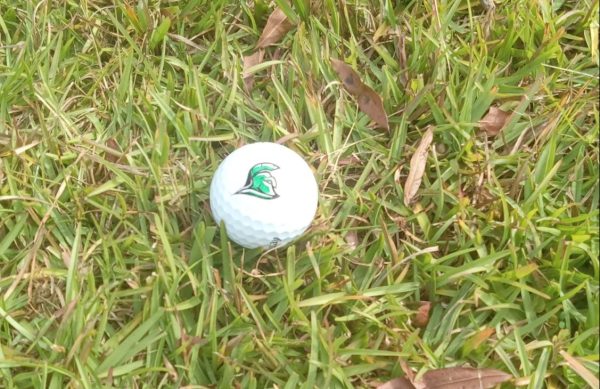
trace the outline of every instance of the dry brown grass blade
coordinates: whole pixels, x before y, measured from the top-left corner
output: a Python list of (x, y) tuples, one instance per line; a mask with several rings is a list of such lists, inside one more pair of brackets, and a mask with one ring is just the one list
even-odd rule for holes
[(246, 91), (250, 92), (252, 88), (254, 81), (254, 75), (248, 71), (249, 69), (263, 62), (264, 54), (264, 49), (259, 49), (259, 50), (250, 55), (243, 58), (243, 76), (244, 84)]
[(488, 112), (479, 122), (480, 127), (491, 137), (495, 137), (502, 131), (508, 120), (510, 116), (510, 113), (493, 106), (489, 108)]
[(408, 78), (407, 69), (408, 71), (407, 62), (406, 45), (404, 33), (398, 28), (398, 33), (396, 39), (396, 53), (398, 57), (398, 62), (400, 69), (399, 75), (402, 86), (407, 86)]
[(495, 328), (488, 327), (479, 331), (466, 341), (463, 347), (464, 353), (467, 354), (475, 350), (495, 333)]
[(393, 379), (381, 385), (377, 386), (377, 389), (415, 389), (415, 386), (407, 379), (403, 377), (399, 377), (394, 379)]
[(421, 381), (425, 389), (480, 389), (491, 388), (512, 378), (513, 376), (502, 371), (494, 369), (482, 369), (458, 367), (452, 368), (448, 368), (432, 370), (425, 373)]
[(594, 389), (598, 389), (600, 386), (600, 382), (598, 378), (591, 372), (580, 362), (575, 358), (563, 350), (561, 350), (560, 353), (572, 370), (573, 370)]
[(347, 64), (342, 61), (335, 59), (331, 59), (332, 67), (337, 74), (344, 87), (349, 93), (355, 97), (359, 106), (360, 110), (370, 117), (376, 124), (382, 128), (389, 130), (389, 122), (383, 104), (381, 97), (371, 88), (367, 85), (363, 83), (358, 74)]
[(276, 43), (288, 32), (292, 29), (293, 25), (285, 14), (280, 8), (276, 8), (270, 15), (264, 28), (257, 44), (257, 48), (264, 48)]
[(433, 138), (433, 132), (431, 128), (428, 128), (421, 140), (410, 162), (410, 170), (404, 186), (404, 204), (408, 207), (416, 194), (420, 186), (426, 165), (429, 147), (431, 145)]

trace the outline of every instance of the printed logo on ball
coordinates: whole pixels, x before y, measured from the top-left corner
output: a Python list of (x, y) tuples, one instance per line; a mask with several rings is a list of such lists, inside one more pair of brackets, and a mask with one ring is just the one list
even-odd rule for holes
[(244, 194), (263, 199), (271, 200), (279, 197), (275, 190), (277, 186), (276, 179), (270, 172), (279, 169), (279, 166), (272, 163), (264, 162), (255, 165), (249, 170), (245, 185), (234, 194)]

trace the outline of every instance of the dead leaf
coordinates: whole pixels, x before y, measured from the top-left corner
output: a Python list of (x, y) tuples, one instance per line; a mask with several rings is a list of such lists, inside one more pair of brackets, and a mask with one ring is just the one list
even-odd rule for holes
[(416, 194), (420, 186), (426, 165), (429, 147), (433, 139), (433, 132), (431, 128), (428, 128), (421, 140), (410, 162), (410, 170), (404, 186), (404, 204), (408, 207)]
[(421, 381), (425, 389), (480, 389), (491, 388), (512, 378), (513, 376), (502, 371), (494, 369), (484, 369), (457, 367), (452, 368), (448, 368), (432, 370), (425, 373)]
[(381, 385), (377, 386), (377, 389), (414, 389), (415, 387), (409, 380), (403, 377), (398, 377)]
[(251, 55), (243, 57), (243, 75), (244, 85), (247, 92), (251, 91), (254, 81), (254, 75), (248, 71), (249, 69), (263, 62), (264, 54), (264, 49), (260, 49)]
[(341, 167), (344, 166), (360, 164), (362, 162), (360, 158), (355, 154), (353, 153), (350, 157), (344, 158), (339, 160), (337, 164)]
[(359, 108), (378, 124), (378, 125), (387, 130), (389, 130), (389, 125), (387, 115), (385, 111), (381, 97), (374, 91), (370, 88), (365, 85), (365, 89), (362, 94), (358, 98)]
[(298, 138), (300, 134), (296, 133), (288, 133), (275, 141), (275, 143), (281, 144), (284, 145), (291, 140)]
[(168, 33), (168, 35), (171, 39), (179, 41), (197, 50), (202, 50), (203, 48), (202, 47), (191, 40), (183, 36), (176, 34), (172, 33)]
[(363, 89), (365, 86), (358, 75), (351, 66), (342, 61), (335, 59), (331, 59), (332, 67), (337, 74), (343, 85), (346, 90), (355, 97), (361, 94)]
[(373, 37), (373, 41), (374, 43), (378, 42), (381, 38), (386, 36), (390, 34), (389, 33), (390, 27), (384, 23), (385, 24), (380, 25), (374, 33)]
[(66, 248), (61, 246), (62, 250), (61, 251), (61, 256), (64, 264), (66, 268), (69, 268), (71, 260), (71, 252)]
[(112, 386), (113, 382), (113, 380), (114, 370), (112, 366), (111, 366), (108, 371), (106, 381), (107, 381), (109, 386)]
[(385, 111), (381, 97), (371, 88), (362, 82), (359, 76), (352, 67), (342, 61), (335, 59), (331, 59), (332, 67), (337, 74), (344, 87), (350, 94), (354, 96), (358, 103), (360, 110), (370, 117), (377, 125), (385, 129), (389, 130), (389, 125), (387, 115)]
[(280, 8), (276, 8), (270, 15), (258, 41), (256, 46), (258, 50), (250, 55), (243, 58), (243, 75), (244, 85), (247, 92), (250, 92), (253, 86), (254, 79), (253, 74), (249, 72), (249, 69), (263, 62), (264, 54), (264, 48), (278, 42), (293, 26), (285, 14)]
[(480, 0), (481, 4), (485, 10), (485, 11), (490, 12), (492, 12), (494, 9), (495, 11), (495, 4), (493, 0)]
[(402, 371), (404, 372), (405, 376), (410, 382), (414, 382), (415, 380), (415, 374), (408, 364), (404, 359), (400, 358), (399, 357), (399, 361)]
[(563, 350), (561, 350), (560, 353), (571, 368), (584, 380), (593, 388), (600, 388), (600, 383), (599, 379), (580, 362), (575, 358)]
[(399, 166), (394, 173), (394, 181), (396, 184), (400, 184), (401, 166)]
[(489, 108), (488, 112), (479, 122), (480, 127), (488, 134), (488, 136), (494, 137), (498, 135), (503, 129), (510, 116), (510, 113), (493, 106)]
[(276, 8), (270, 15), (259, 39), (257, 44), (257, 48), (264, 48), (276, 43), (288, 32), (292, 29), (293, 25), (289, 20), (285, 13), (279, 8)]
[(117, 163), (121, 160), (122, 154), (119, 150), (120, 148), (118, 142), (113, 138), (109, 138), (106, 142), (106, 157), (105, 155), (106, 160), (113, 163)]
[(174, 367), (167, 358), (167, 357), (163, 355), (163, 362), (168, 374), (171, 378), (174, 381), (178, 379), (178, 375), (176, 370)]
[(353, 250), (357, 248), (359, 242), (358, 239), (357, 233), (355, 230), (351, 230), (346, 234), (345, 239), (346, 243), (351, 250)]
[(414, 325), (419, 328), (425, 328), (429, 321), (429, 315), (431, 307), (431, 302), (427, 301), (421, 301), (418, 309), (413, 321)]

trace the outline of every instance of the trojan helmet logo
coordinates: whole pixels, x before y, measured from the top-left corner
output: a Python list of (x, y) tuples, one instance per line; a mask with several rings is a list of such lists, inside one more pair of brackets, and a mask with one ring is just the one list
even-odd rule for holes
[(279, 167), (272, 163), (258, 163), (251, 168), (248, 173), (245, 185), (234, 194), (244, 194), (268, 200), (278, 198), (279, 196), (275, 190), (277, 186), (276, 179), (270, 172), (279, 169)]

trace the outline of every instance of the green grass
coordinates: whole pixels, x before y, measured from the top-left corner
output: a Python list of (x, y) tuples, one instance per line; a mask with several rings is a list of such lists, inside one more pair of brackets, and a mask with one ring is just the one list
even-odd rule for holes
[[(0, 388), (233, 388), (361, 388), (402, 375), (401, 359), (417, 372), (452, 366), (492, 367), (514, 374), (519, 384), (531, 388), (585, 387), (585, 383), (565, 362), (559, 351), (567, 351), (597, 375), (599, 350), (598, 127), (598, 1), (502, 1), (489, 16), (477, 1), (322, 1), (276, 1), (298, 25), (274, 48), (269, 48), (250, 95), (243, 88), (242, 58), (251, 52), (274, 4), (193, 0), (182, 2), (0, 2)], [(283, 139), (315, 168), (321, 194), (318, 214), (311, 230), (292, 247), (274, 252), (245, 251), (226, 241), (211, 217), (207, 200), (211, 175), (225, 155), (244, 142)], [(382, 97), (390, 119), (390, 133), (374, 128), (339, 83), (328, 58), (345, 59)], [(403, 206), (403, 185), (411, 155), (428, 124), (434, 127), (434, 144), (414, 209)], [(485, 140), (476, 124), (493, 104), (517, 113), (499, 137)], [(427, 328), (416, 328), (412, 319), (420, 301), (433, 302)], [(405, 41), (406, 63), (400, 60), (401, 35)]]

